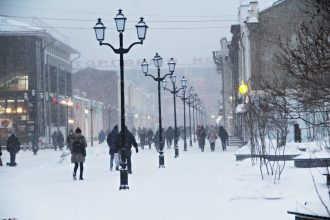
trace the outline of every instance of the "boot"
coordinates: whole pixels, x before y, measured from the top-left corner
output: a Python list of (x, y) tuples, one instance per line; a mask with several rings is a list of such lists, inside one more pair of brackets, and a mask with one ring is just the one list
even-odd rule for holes
[(76, 180), (76, 173), (74, 171), (73, 176), (73, 180)]

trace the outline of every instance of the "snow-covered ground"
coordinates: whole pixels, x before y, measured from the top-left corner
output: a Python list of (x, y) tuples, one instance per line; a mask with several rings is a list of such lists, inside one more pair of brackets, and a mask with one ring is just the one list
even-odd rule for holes
[[(165, 150), (165, 169), (158, 169), (158, 153), (153, 149), (140, 150), (138, 154), (132, 153), (133, 174), (129, 176), (129, 190), (119, 192), (119, 172), (109, 170), (109, 159), (107, 146), (103, 144), (92, 147), (88, 147), (85, 165), (84, 181), (73, 181), (72, 176), (73, 166), (70, 162), (70, 156), (61, 158), (62, 152), (50, 150), (40, 150), (37, 156), (32, 156), (31, 151), (20, 151), (17, 157), (18, 167), (0, 167), (0, 219), (15, 218), (22, 220), (83, 220), (92, 219), (149, 220), (176, 219), (205, 220), (226, 219), (253, 220), (260, 219), (277, 220), (294, 219), (294, 216), (287, 214), (287, 210), (306, 209), (305, 202), (320, 204), (314, 188), (310, 171), (314, 174), (317, 186), (326, 203), (330, 204), (325, 183), (325, 179), (320, 169), (299, 169), (294, 167), (292, 162), (287, 162), (281, 181), (274, 184), (271, 177), (261, 181), (258, 165), (252, 168), (250, 159), (237, 162), (234, 155), (237, 148), (231, 146), (227, 152), (220, 151), (221, 143), (216, 142), (216, 152), (211, 152), (207, 143), (206, 152), (200, 152), (195, 145), (186, 152), (182, 151), (182, 145), (180, 141), (180, 158), (174, 158), (174, 149)], [(4, 152), (2, 158), (5, 164), (9, 160), (8, 153)], [(319, 205), (315, 209), (323, 210), (323, 206)]]

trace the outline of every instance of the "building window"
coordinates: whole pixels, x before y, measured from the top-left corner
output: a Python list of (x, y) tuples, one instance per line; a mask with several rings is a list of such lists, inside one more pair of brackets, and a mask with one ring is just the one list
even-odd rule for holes
[(21, 75), (17, 76), (17, 75), (10, 78), (8, 80), (4, 81), (3, 80), (2, 83), (0, 79), (0, 89), (2, 91), (19, 91), (28, 90), (28, 76), (26, 75)]

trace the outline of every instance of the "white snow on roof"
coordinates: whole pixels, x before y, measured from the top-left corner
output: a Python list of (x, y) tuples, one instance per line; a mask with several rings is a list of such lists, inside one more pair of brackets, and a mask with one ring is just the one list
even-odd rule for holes
[(34, 32), (32, 33), (39, 32), (44, 32), (45, 30), (46, 29), (31, 26), (31, 25), (25, 23), (12, 19), (10, 19), (6, 17), (0, 16), (0, 32), (8, 32), (12, 33), (19, 32)]

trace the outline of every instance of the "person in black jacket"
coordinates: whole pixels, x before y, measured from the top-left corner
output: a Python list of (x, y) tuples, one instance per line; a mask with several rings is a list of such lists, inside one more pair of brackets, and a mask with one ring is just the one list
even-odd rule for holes
[(11, 166), (15, 166), (17, 165), (16, 161), (15, 163), (16, 155), (20, 149), (20, 144), (19, 140), (16, 136), (14, 132), (13, 131), (7, 141), (7, 150), (10, 154), (10, 163), (7, 163), (7, 165)]
[(115, 125), (112, 131), (108, 134), (107, 139), (107, 143), (109, 147), (110, 163), (110, 171), (114, 170), (113, 169), (113, 161), (115, 160), (116, 171), (117, 170), (119, 170), (118, 149), (116, 144), (118, 136), (118, 125)]
[(61, 151), (63, 149), (64, 145), (64, 137), (62, 132), (60, 131), (59, 130), (57, 137), (57, 143)]
[(228, 140), (229, 136), (228, 138), (228, 134), (227, 132), (224, 128), (223, 126), (220, 126), (218, 134), (219, 138), (220, 137), (222, 144), (223, 151), (227, 150), (226, 149), (227, 144)]
[[(132, 154), (131, 147), (134, 146), (136, 150), (136, 153), (138, 153), (138, 145), (133, 134), (129, 131), (127, 127), (125, 125), (125, 128), (121, 130), (118, 134), (117, 140), (116, 141), (116, 145), (118, 148), (121, 158), (121, 160), (125, 160), (126, 157), (127, 161), (127, 165), (128, 173), (130, 174), (132, 173), (131, 154)], [(124, 145), (122, 142), (122, 134), (124, 133), (125, 140), (124, 141)]]
[(302, 140), (301, 135), (301, 129), (299, 128), (299, 124), (295, 123), (294, 126), (294, 142), (299, 143), (301, 143)]

